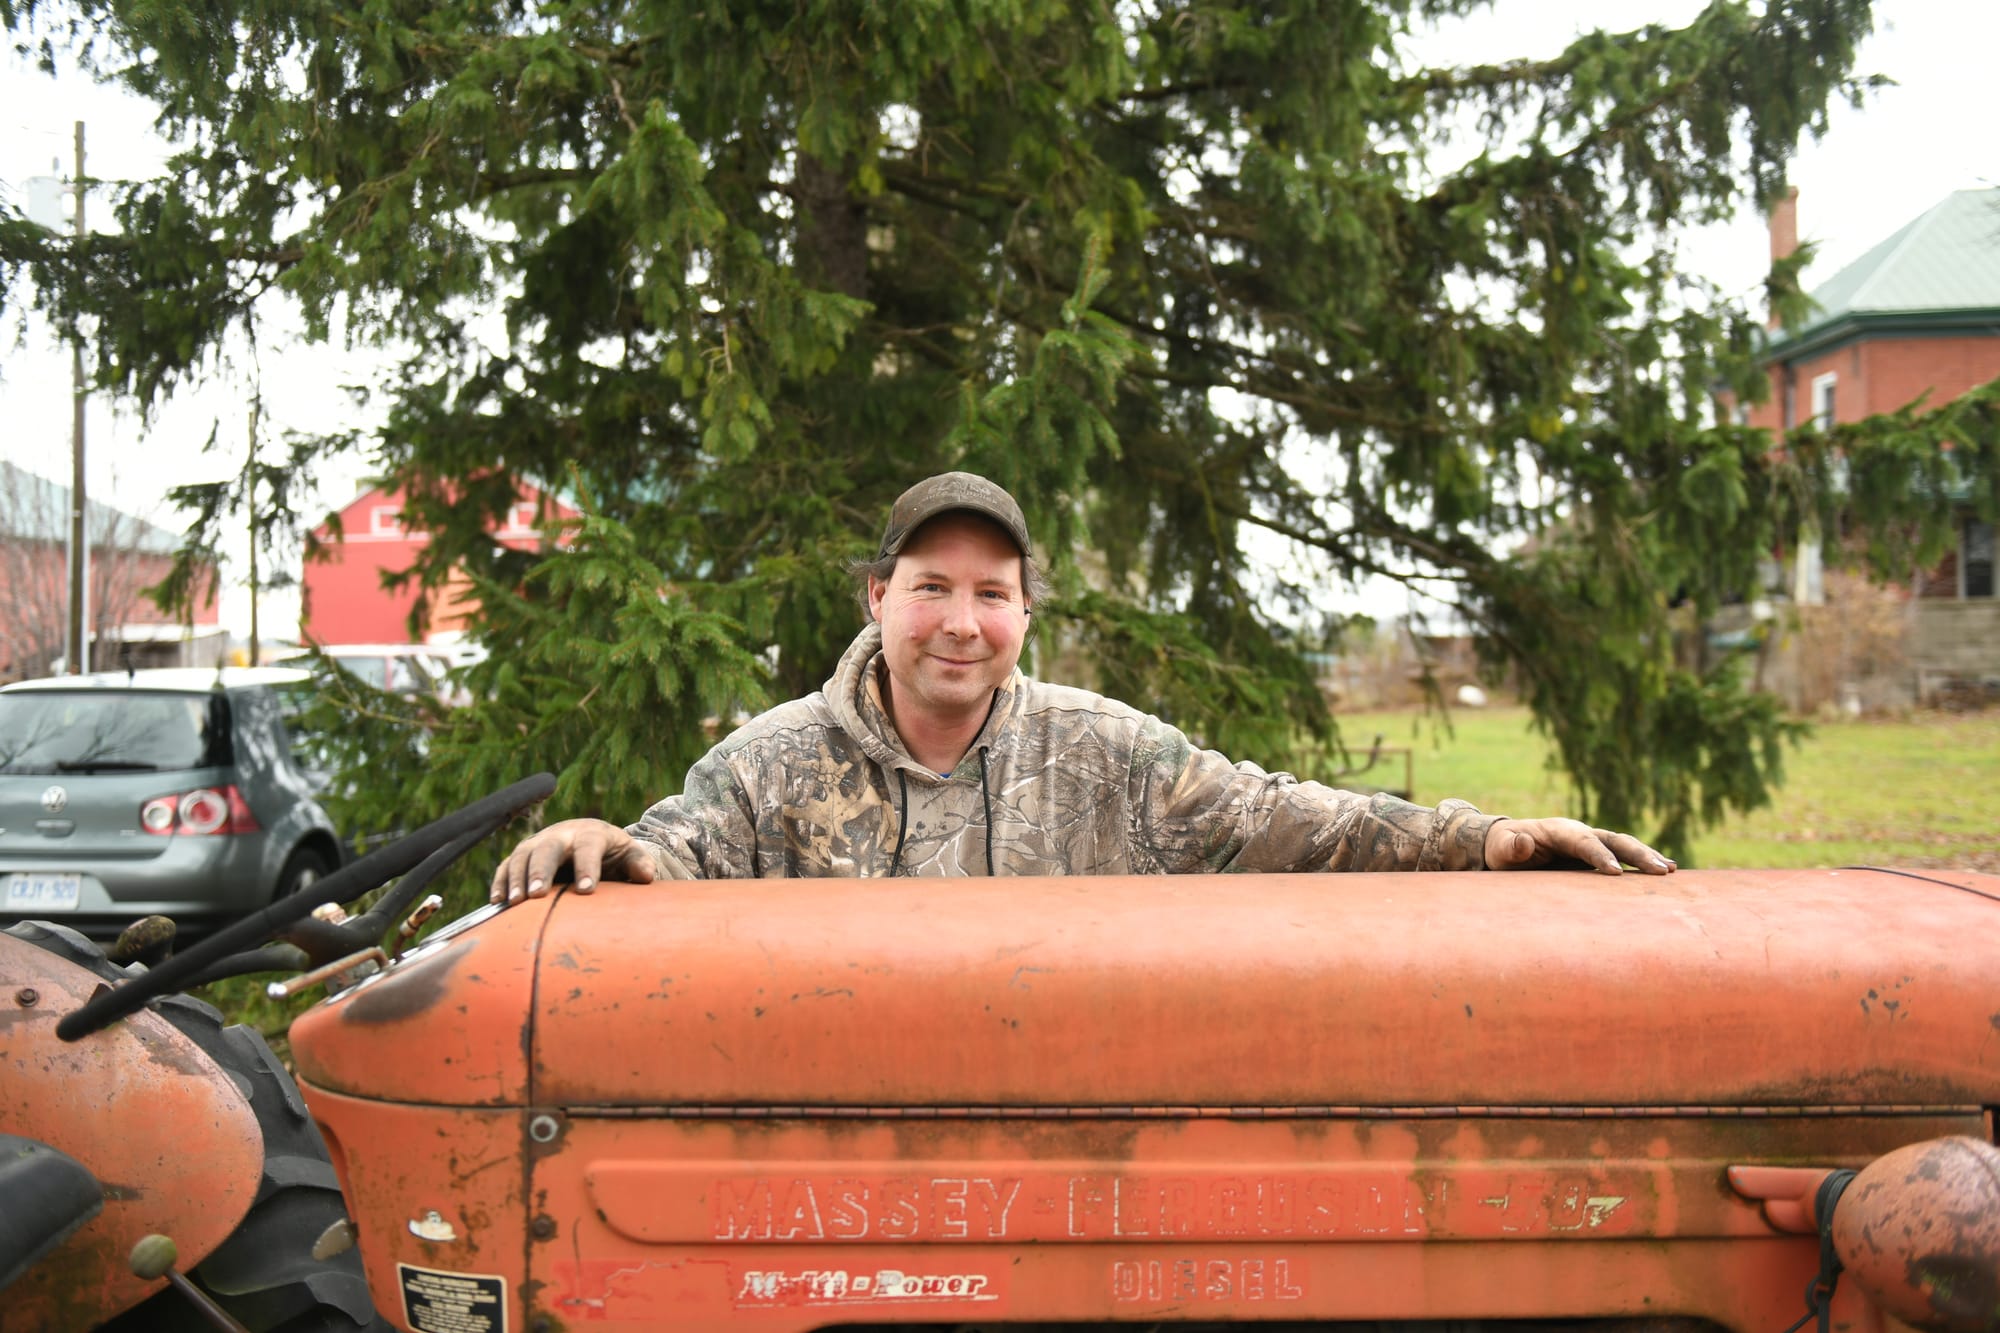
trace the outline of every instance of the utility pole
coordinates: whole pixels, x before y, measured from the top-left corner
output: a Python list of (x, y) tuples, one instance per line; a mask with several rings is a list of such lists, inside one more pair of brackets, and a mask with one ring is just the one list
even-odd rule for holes
[[(71, 490), (69, 622), (66, 656), (67, 674), (79, 674), (88, 670), (86, 628), (87, 623), (88, 553), (86, 524), (85, 433), (86, 399), (82, 342), (80, 333), (73, 345), (73, 480)], [(77, 251), (81, 255), (86, 233), (85, 204), (85, 122), (75, 121), (74, 229)]]
[(247, 664), (254, 667), (261, 664), (258, 613), (259, 589), (258, 564), (258, 532), (256, 494), (258, 439), (261, 410), (261, 395), (253, 399), (249, 417), (249, 445), (245, 479), (245, 497), (249, 518), (249, 564), (250, 621)]

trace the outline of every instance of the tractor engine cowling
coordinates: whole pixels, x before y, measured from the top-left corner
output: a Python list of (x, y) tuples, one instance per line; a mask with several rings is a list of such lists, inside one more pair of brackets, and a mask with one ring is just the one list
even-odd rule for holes
[[(490, 1318), (492, 1328), (815, 1328), (827, 1324), (1379, 1320), (1708, 1320), (1730, 1329), (1783, 1329), (1821, 1266), (1818, 1234), (1778, 1224), (1731, 1170), (1860, 1168), (1909, 1146), (1962, 1135), (1990, 1145), (2000, 1083), (1992, 978), (2000, 975), (2000, 878), (1951, 872), (1684, 872), (1666, 880), (1567, 873), (716, 883), (609, 886), (476, 915), (298, 1021), (292, 1034), (300, 1075), (347, 1187), (378, 1306), (412, 1330)], [(1859, 1275), (1836, 1286), (1832, 1318), (1856, 1331), (1883, 1327)]]

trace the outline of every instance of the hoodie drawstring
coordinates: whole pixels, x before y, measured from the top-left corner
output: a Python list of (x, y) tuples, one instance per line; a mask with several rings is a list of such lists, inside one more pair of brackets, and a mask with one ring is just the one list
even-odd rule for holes
[(907, 771), (899, 769), (900, 789), (901, 798), (900, 802), (898, 835), (889, 870), (889, 877), (895, 877), (900, 872), (908, 823), (908, 782)]
[[(988, 877), (994, 877), (998, 874), (995, 865), (992, 804), (988, 776), (986, 751), (983, 747), (978, 751), (981, 771), (980, 785), (985, 818), (984, 841)], [(900, 874), (908, 826), (908, 776), (906, 770), (898, 769), (900, 795), (898, 836), (888, 873), (890, 878)]]
[(982, 800), (985, 818), (985, 850), (989, 877), (996, 877), (993, 843), (993, 814), (987, 770), (987, 750), (982, 747), (978, 752), (980, 761)]

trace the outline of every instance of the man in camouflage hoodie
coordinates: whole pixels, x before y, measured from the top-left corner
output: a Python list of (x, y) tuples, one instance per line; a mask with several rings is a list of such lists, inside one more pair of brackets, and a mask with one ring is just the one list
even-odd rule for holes
[(923, 876), (1523, 868), (1566, 857), (1616, 875), (1622, 862), (1655, 874), (1674, 867), (1636, 839), (1563, 819), (1504, 820), (1452, 799), (1432, 810), (1391, 797), (1343, 792), (1201, 750), (1174, 727), (1110, 699), (1025, 678), (1016, 667), (1041, 584), (1021, 510), (1001, 487), (969, 473), (946, 473), (913, 486), (894, 505), (876, 561), (862, 568), (870, 619), (820, 693), (773, 708), (724, 740), (690, 770), (683, 794), (660, 801), (626, 830), (598, 820), (563, 820), (522, 843), (493, 877), (494, 902), (548, 893), (564, 861), (585, 893), (600, 879)]

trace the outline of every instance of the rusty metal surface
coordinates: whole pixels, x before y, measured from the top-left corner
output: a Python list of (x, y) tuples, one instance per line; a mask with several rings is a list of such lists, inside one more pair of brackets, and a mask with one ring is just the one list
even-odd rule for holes
[[(0, 934), (0, 1130), (45, 1141), (76, 1158), (95, 1175), (104, 1188), (104, 1210), (7, 1290), (0, 1312), (0, 1329), (85, 1328), (164, 1287), (164, 1280), (142, 1281), (128, 1270), (129, 1251), (142, 1236), (157, 1232), (172, 1237), (187, 1268), (218, 1247), (251, 1207), (262, 1165), (262, 1140), (254, 1113), (232, 1081), (190, 1040), (153, 1012), (141, 1012), (77, 1043), (60, 1042), (54, 1030), (60, 1016), (80, 1006), (102, 984), (97, 977), (41, 949)], [(22, 1003), (22, 991), (33, 991), (33, 1003)]]
[[(1729, 1174), (1851, 1167), (1940, 1136), (1991, 1133), (1986, 1107), (2000, 1102), (2000, 904), (1948, 886), (1863, 872), (1712, 873), (1616, 881), (1576, 874), (617, 886), (525, 904), (411, 956), (298, 1022), (293, 1045), (350, 1201), (376, 1302), (406, 1328), (411, 1280), (470, 1291), (510, 1328), (808, 1329), (850, 1322), (1695, 1318), (1746, 1331), (1785, 1328), (1818, 1266), (1817, 1237), (1787, 1232)], [(1833, 1311), (1843, 1333), (1882, 1329), (1881, 1317), (1849, 1282)]]
[[(414, 1326), (402, 1301), (411, 1275), (492, 1293), (505, 1328), (805, 1330), (847, 1322), (1457, 1319), (1696, 1318), (1747, 1331), (1786, 1327), (1819, 1260), (1814, 1238), (1776, 1234), (1722, 1183), (1725, 1161), (1814, 1160), (1858, 1165), (1908, 1141), (1978, 1125), (1978, 1117), (1744, 1120), (1313, 1123), (1202, 1120), (1127, 1122), (573, 1120), (556, 1110), (423, 1107), (364, 1101), (306, 1086), (352, 1208), (377, 1306), (401, 1328)], [(1884, 1325), (1850, 1283), (1834, 1306), (1842, 1333), (1870, 1333)]]
[(1158, 1119), (1283, 1120), (1583, 1119), (1717, 1119), (1750, 1120), (1812, 1118), (1891, 1117), (1967, 1118), (1979, 1116), (1984, 1108), (1976, 1105), (1891, 1105), (1841, 1104), (1803, 1107), (1647, 1106), (1588, 1107), (1548, 1106), (1184, 1106), (1015, 1105), (889, 1106), (748, 1104), (729, 1105), (626, 1104), (566, 1108), (575, 1118), (624, 1118), (647, 1117), (738, 1120), (818, 1118), (849, 1119), (1025, 1119), (1050, 1120)]
[(1663, 1121), (1261, 1122), (953, 1122), (864, 1124), (569, 1121), (575, 1148), (595, 1153), (582, 1165), (589, 1209), (626, 1238), (665, 1245), (714, 1242), (1106, 1243), (1124, 1240), (1300, 1240), (1354, 1242), (1769, 1236), (1773, 1231), (1756, 1208), (1719, 1185), (1731, 1156), (1796, 1158), (1859, 1166), (1880, 1153), (1974, 1119), (1756, 1123)]
[[(301, 1088), (326, 1140), (354, 1224), (356, 1242), (378, 1312), (400, 1329), (412, 1328), (404, 1298), (404, 1271), (487, 1281), (500, 1292), (502, 1309), (483, 1308), (472, 1313), (495, 1318), (488, 1329), (524, 1330), (522, 1307), (528, 1230), (525, 1183), (530, 1147), (525, 1113), (517, 1109), (415, 1106), (359, 1099), (335, 1093), (301, 1079)], [(483, 1327), (468, 1316), (465, 1328)]]
[[(1731, 1157), (1854, 1163), (1976, 1118), (1955, 1121), (1293, 1123), (1271, 1122), (694, 1122), (682, 1120), (567, 1120), (558, 1150), (532, 1163), (528, 1197), (553, 1224), (530, 1248), (531, 1314), (548, 1313), (559, 1327), (646, 1328), (672, 1311), (676, 1327), (801, 1329), (859, 1321), (1515, 1319), (1689, 1315), (1748, 1330), (1785, 1328), (1818, 1261), (1817, 1240), (1779, 1235), (1722, 1181)], [(1835, 1308), (1848, 1333), (1881, 1326), (1852, 1291)]]
[(534, 900), (478, 923), (476, 928), (420, 944), (388, 968), (308, 1011), (293, 1023), (290, 1039), (300, 1078), (321, 1088), (401, 1102), (473, 1106), (523, 1105), (528, 1099), (527, 1025), (535, 981), (536, 949), (550, 901)]
[(1579, 873), (1104, 878), (1084, 880), (794, 882), (620, 886), (555, 899), (544, 940), (535, 1016), (536, 1098), (559, 1105), (880, 1106), (1342, 1106), (1789, 1107), (2000, 1102), (2000, 900), (2000, 877), (1953, 874), (1962, 887), (1875, 871), (1709, 872), (1614, 879)]
[(1944, 1333), (1987, 1333), (2000, 1328), (2000, 1148), (1968, 1136), (1917, 1144), (1890, 1153), (1863, 1169), (1850, 1184), (1832, 1214), (1835, 1247), (1853, 1280), (1885, 1310), (1918, 1328)]
[[(1801, 1292), (1817, 1267), (1800, 1247), (1769, 1242), (1691, 1242), (1665, 1254), (1652, 1243), (1620, 1241), (1588, 1246), (1537, 1245), (1168, 1247), (1107, 1252), (1055, 1246), (952, 1254), (833, 1255), (808, 1250), (760, 1255), (666, 1255), (595, 1260), (547, 1247), (549, 1282), (539, 1290), (553, 1328), (623, 1333), (667, 1327), (697, 1333), (750, 1329), (794, 1333), (844, 1324), (920, 1324), (936, 1328), (1112, 1322), (1148, 1327), (1188, 1320), (1229, 1324), (1274, 1321), (1311, 1328), (1324, 1321), (1557, 1320), (1654, 1316), (1706, 1320), (1743, 1333), (1779, 1333), (1798, 1316)], [(1884, 1325), (1858, 1298), (1843, 1290), (1834, 1299), (1834, 1326), (1844, 1333), (1877, 1333)]]

